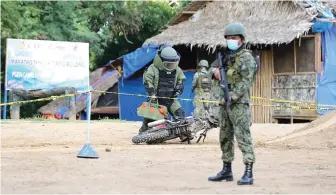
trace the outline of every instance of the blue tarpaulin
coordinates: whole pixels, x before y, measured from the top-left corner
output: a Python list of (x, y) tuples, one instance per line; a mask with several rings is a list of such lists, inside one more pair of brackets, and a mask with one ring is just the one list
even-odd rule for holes
[(132, 52), (127, 54), (120, 57), (115, 60), (112, 60), (104, 66), (109, 66), (115, 61), (121, 59), (123, 60), (123, 78), (126, 79), (133, 75), (136, 72), (145, 66), (154, 59), (155, 56), (159, 47), (157, 44), (143, 44), (141, 48), (139, 48)]
[[(305, 1), (316, 8), (318, 8), (320, 15), (318, 18), (319, 19), (335, 19), (335, 18), (331, 10), (323, 6), (322, 5), (320, 2), (312, 1)], [(317, 21), (317, 20), (315, 17), (313, 20), (314, 24), (312, 26), (312, 32), (316, 33), (323, 32), (332, 27), (333, 23), (331, 22)]]
[[(142, 97), (134, 95), (129, 94), (136, 94), (147, 95), (143, 85), (143, 80), (141, 76), (136, 78), (126, 79), (119, 79), (118, 85), (119, 89), (119, 111), (120, 111), (119, 115), (121, 120), (134, 121), (141, 121), (142, 117), (137, 116), (137, 109), (145, 100), (146, 102), (146, 97)], [(187, 79), (183, 93), (178, 97), (180, 98), (193, 99), (194, 95), (191, 90), (193, 77), (195, 72), (184, 72)], [(193, 112), (193, 105), (192, 101), (179, 100), (180, 104), (185, 110), (187, 116), (191, 115), (191, 112)]]
[[(332, 27), (322, 33), (322, 52), (324, 61), (322, 69), (322, 73), (319, 75), (318, 73), (317, 97), (317, 104), (321, 104), (334, 105), (336, 106), (336, 28)], [(329, 110), (318, 110), (317, 113), (320, 114), (325, 114)]]
[(329, 22), (324, 22), (318, 21), (314, 18), (313, 22), (315, 23), (312, 26), (312, 32), (316, 33), (323, 32), (332, 27), (333, 23)]
[(149, 44), (151, 45), (144, 45), (133, 52), (130, 53), (123, 56), (123, 77), (124, 79), (128, 78), (137, 71), (144, 67), (147, 64), (154, 59), (158, 49), (158, 46), (153, 44)]

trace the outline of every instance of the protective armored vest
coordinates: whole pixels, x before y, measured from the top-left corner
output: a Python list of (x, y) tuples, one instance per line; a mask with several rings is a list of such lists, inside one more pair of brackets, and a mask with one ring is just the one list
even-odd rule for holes
[(237, 81), (242, 79), (240, 74), (237, 73), (240, 71), (241, 65), (241, 61), (239, 60), (240, 56), (247, 52), (251, 53), (251, 51), (247, 49), (243, 49), (237, 53), (233, 56), (232, 57), (234, 58), (230, 58), (233, 60), (228, 60), (227, 63), (227, 76), (228, 82), (229, 84), (233, 84)]
[(211, 79), (210, 74), (204, 73), (205, 72), (200, 72), (199, 80), (198, 81), (200, 88), (201, 88), (205, 91), (210, 91), (211, 89), (211, 84), (212, 80)]
[(163, 70), (159, 70), (159, 78), (157, 90), (157, 95), (160, 97), (171, 97), (174, 95), (173, 93), (175, 85), (176, 77), (176, 70), (171, 71)]

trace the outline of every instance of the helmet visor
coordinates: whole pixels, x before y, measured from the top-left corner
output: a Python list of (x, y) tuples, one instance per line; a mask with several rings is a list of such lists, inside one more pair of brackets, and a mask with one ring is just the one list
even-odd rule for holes
[(170, 62), (166, 61), (164, 62), (163, 62), (165, 67), (170, 70), (172, 70), (176, 69), (176, 68), (178, 65), (178, 61), (176, 62)]

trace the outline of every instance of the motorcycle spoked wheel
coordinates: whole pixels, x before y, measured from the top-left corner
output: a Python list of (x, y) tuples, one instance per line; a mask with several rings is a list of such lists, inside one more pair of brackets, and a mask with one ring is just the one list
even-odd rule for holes
[(135, 136), (132, 138), (132, 142), (135, 144), (145, 143), (150, 144), (159, 143), (165, 140), (165, 138), (169, 137), (170, 135), (168, 130), (162, 129), (164, 130), (160, 130), (151, 132), (145, 132)]

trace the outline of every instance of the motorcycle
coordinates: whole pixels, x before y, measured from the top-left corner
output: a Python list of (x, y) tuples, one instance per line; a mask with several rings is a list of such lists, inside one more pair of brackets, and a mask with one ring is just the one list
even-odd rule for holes
[(148, 130), (145, 131), (137, 135), (132, 138), (132, 142), (135, 144), (145, 143), (150, 144), (155, 144), (174, 139), (180, 138), (182, 143), (187, 141), (190, 145), (190, 141), (194, 139), (199, 131), (204, 131), (200, 134), (196, 143), (198, 143), (203, 136), (203, 143), (206, 136), (207, 132), (212, 129), (218, 127), (219, 125), (218, 119), (213, 116), (209, 114), (209, 107), (205, 105), (205, 118), (201, 119), (194, 116), (194, 115), (181, 119), (175, 117), (171, 120), (163, 119), (148, 123)]

